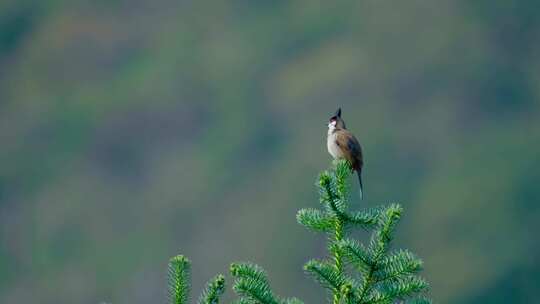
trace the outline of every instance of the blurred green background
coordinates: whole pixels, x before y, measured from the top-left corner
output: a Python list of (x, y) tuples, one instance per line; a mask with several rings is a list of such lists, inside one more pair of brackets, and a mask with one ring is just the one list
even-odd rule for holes
[(538, 300), (540, 268), (540, 190), (540, 6), (537, 1), (176, 1), (57, 1), (1, 0), (0, 9), (0, 303), (166, 303), (166, 266), (169, 257), (182, 252), (193, 260), (193, 282), (195, 298), (205, 281), (218, 272), (226, 272), (230, 261), (253, 260), (268, 270), (275, 292), (283, 296), (297, 296), (309, 303), (323, 303), (327, 296), (301, 269), (305, 260), (325, 254), (324, 236), (309, 232), (295, 222), (297, 209), (317, 206), (316, 175), (331, 164), (325, 147), (326, 120), (341, 105), (346, 123), (363, 144), (365, 156), (365, 201), (354, 201), (358, 209), (396, 201), (405, 205), (405, 215), (399, 226), (395, 245), (413, 250), (426, 261), (424, 275), (432, 285), (431, 296), (439, 303), (532, 303)]

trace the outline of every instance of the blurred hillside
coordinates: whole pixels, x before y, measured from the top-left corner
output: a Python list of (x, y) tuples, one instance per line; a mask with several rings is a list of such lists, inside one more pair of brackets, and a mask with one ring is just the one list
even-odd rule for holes
[(230, 261), (253, 260), (267, 269), (277, 294), (300, 297), (308, 303), (324, 303), (325, 295), (300, 269), (307, 259), (324, 253), (324, 240), (295, 223), (296, 210), (318, 204), (314, 183), (317, 173), (330, 165), (325, 143), (327, 117), (341, 105), (346, 123), (362, 142), (365, 155), (365, 200), (357, 203), (359, 208), (397, 201), (406, 207), (395, 245), (408, 248), (423, 258), (436, 303), (532, 303), (540, 291), (540, 243), (536, 233), (540, 214), (540, 6), (536, 1), (240, 1), (58, 1), (2, 0), (0, 10), (0, 303), (165, 303), (167, 258), (181, 252), (192, 259), (195, 295), (210, 276), (226, 271)]

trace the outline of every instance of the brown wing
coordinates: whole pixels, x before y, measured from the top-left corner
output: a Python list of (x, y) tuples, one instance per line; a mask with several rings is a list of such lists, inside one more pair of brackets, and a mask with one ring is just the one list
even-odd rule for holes
[(363, 165), (363, 161), (362, 150), (360, 145), (358, 141), (350, 131), (344, 130), (336, 131), (336, 142), (339, 147), (343, 150), (345, 158), (351, 163), (352, 167), (356, 170), (361, 171)]

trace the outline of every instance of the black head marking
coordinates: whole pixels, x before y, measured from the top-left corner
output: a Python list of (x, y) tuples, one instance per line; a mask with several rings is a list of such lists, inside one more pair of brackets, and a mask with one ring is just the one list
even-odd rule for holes
[(333, 116), (330, 117), (329, 121), (336, 121), (341, 119), (341, 108), (338, 108), (338, 109)]

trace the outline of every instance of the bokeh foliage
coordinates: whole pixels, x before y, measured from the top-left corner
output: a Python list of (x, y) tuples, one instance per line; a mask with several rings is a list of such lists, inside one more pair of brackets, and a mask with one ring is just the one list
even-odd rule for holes
[(149, 303), (165, 301), (163, 263), (180, 250), (193, 259), (193, 289), (201, 290), (205, 281), (231, 260), (255, 260), (271, 269), (276, 293), (297, 296), (312, 304), (324, 295), (311, 292), (316, 285), (305, 279), (299, 265), (317, 251), (324, 252), (318, 241), (300, 228), (291, 214), (315, 197), (307, 183), (327, 159), (324, 121), (340, 105), (348, 126), (362, 142), (366, 157), (366, 208), (391, 200), (403, 202), (407, 214), (395, 239), (423, 257), (432, 297), (443, 303), (528, 303), (539, 291), (534, 279), (540, 274), (540, 244), (534, 234), (539, 219), (540, 147), (540, 6), (534, 1), (235, 1), (224, 3), (205, 1), (60, 1), (2, 0), (0, 4), (0, 303)]

